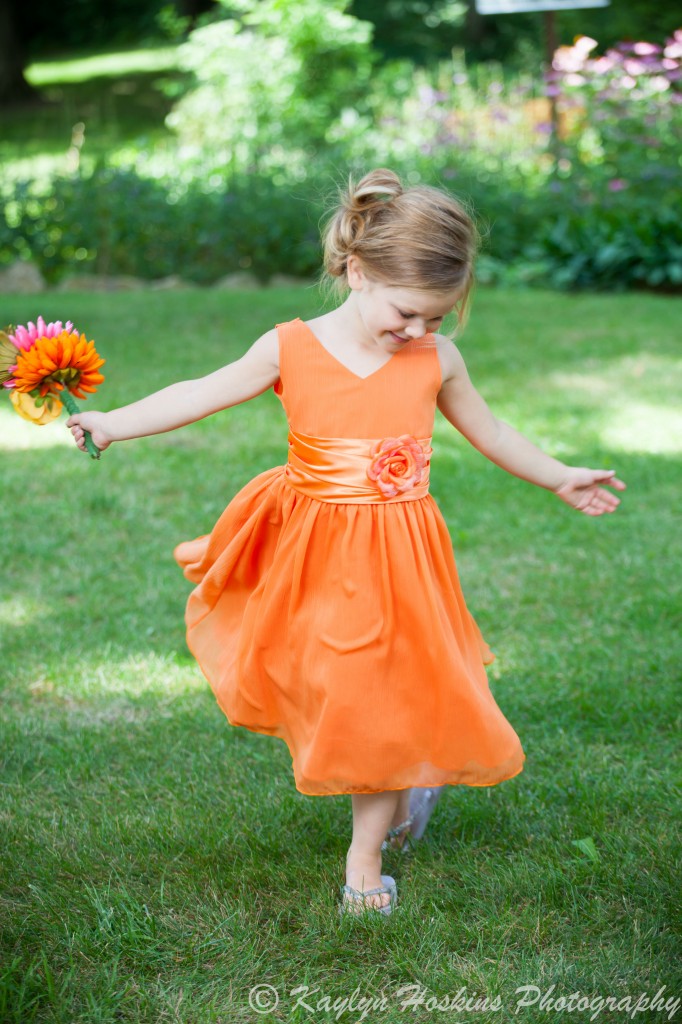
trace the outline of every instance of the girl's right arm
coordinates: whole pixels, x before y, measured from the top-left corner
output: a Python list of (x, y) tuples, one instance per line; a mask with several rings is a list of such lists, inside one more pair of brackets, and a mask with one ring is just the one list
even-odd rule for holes
[(107, 412), (87, 411), (72, 415), (66, 422), (81, 450), (86, 451), (83, 436), (85, 429), (91, 433), (94, 444), (102, 451), (113, 442), (169, 431), (199, 420), (218, 411), (244, 402), (264, 392), (279, 379), (279, 352), (277, 330), (273, 329), (259, 338), (241, 358), (204, 377), (175, 383), (136, 402)]

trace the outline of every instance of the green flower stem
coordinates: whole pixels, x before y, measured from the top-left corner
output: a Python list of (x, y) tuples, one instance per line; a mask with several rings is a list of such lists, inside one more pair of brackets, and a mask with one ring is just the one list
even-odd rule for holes
[[(57, 394), (59, 399), (71, 415), (77, 414), (81, 411), (74, 399), (68, 390), (65, 388)], [(96, 446), (92, 440), (91, 434), (87, 431), (84, 431), (84, 439), (86, 448), (91, 457), (95, 459), (99, 459), (101, 454), (100, 450)]]

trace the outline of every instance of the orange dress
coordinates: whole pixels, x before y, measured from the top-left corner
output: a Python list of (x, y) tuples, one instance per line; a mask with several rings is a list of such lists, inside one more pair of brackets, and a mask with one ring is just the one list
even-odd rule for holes
[[(382, 367), (363, 379), (348, 369), (324, 348), (311, 329), (299, 319), (279, 325), (280, 376), (274, 387), (289, 420), (289, 462), (259, 474), (234, 496), (210, 534), (178, 544), (173, 555), (194, 587), (186, 605), (187, 641), (230, 724), (285, 740), (300, 793), (315, 795), (373, 792), (443, 784), (494, 785), (521, 772), (525, 754), (490, 692), (484, 664), (494, 660), (462, 596), (448, 528), (428, 489), (429, 444), (442, 375), (433, 334), (409, 342)], [(376, 441), (416, 443), (422, 471), (402, 478), (394, 476), (381, 487), (367, 470), (377, 466)], [(411, 473), (416, 465), (398, 458), (396, 472)], [(407, 489), (392, 494), (390, 480)]]

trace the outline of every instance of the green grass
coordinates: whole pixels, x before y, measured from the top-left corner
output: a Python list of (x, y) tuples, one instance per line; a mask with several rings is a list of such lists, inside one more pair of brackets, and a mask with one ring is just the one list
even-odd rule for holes
[(177, 46), (139, 48), (131, 51), (98, 52), (91, 54), (83, 54), (33, 63), (27, 67), (25, 75), (30, 84), (37, 87), (52, 84), (83, 82), (102, 77), (110, 77), (119, 78), (134, 73), (174, 70), (177, 66)]
[(65, 173), (74, 170), (73, 137), (79, 144), (79, 160), (86, 171), (102, 158), (114, 163), (121, 160), (134, 161), (135, 153), (159, 153), (174, 140), (164, 121), (186, 76), (177, 67), (177, 47), (165, 46), (105, 53), (81, 54), (37, 62), (27, 68), (26, 77), (37, 92), (34, 101), (5, 107), (0, 113), (0, 162), (5, 180), (48, 177), (53, 173)]
[[(361, 1014), (297, 1007), (293, 989), (308, 984), (307, 1006), (352, 996), (388, 1000), (368, 1021), (587, 1021), (594, 1010), (564, 1015), (536, 1005), (517, 1009), (519, 986), (532, 985), (556, 999), (577, 992), (590, 999), (681, 995), (679, 688), (680, 537), (679, 300), (646, 296), (577, 296), (480, 290), (462, 347), (474, 379), (497, 413), (567, 461), (616, 469), (629, 486), (616, 515), (592, 521), (486, 462), (439, 416), (431, 488), (449, 523), (467, 600), (498, 657), (490, 678), (496, 699), (520, 736), (528, 758), (521, 776), (493, 788), (453, 787), (438, 805), (428, 832), (408, 864), (393, 853), (384, 865), (397, 878), (402, 906), (392, 919), (339, 922), (336, 907), (351, 820), (349, 797), (309, 798), (296, 792), (284, 743), (228, 725), (185, 644), (183, 614), (189, 587), (172, 558), (174, 544), (208, 531), (233, 494), (255, 474), (286, 460), (286, 422), (273, 392), (173, 433), (112, 446), (97, 464), (76, 451), (62, 422), (36, 429), (1, 405), (3, 569), (0, 597), (3, 758), (2, 782), (0, 1020), (13, 1023), (357, 1021)], [(71, 317), (99, 344), (107, 378), (92, 407), (107, 408), (134, 400), (177, 379), (200, 376), (233, 359), (274, 322), (315, 314), (316, 294), (301, 288), (242, 295), (207, 291), (4, 298), (0, 320)], [(428, 996), (500, 997), (501, 1010), (484, 1012), (400, 1011), (396, 991), (410, 984), (426, 986)], [(249, 989), (273, 984), (282, 1000), (275, 1012), (260, 1014), (249, 1008)], [(631, 1020), (622, 1007), (594, 1020)], [(668, 1013), (649, 1011), (636, 1021), (668, 1020)]]

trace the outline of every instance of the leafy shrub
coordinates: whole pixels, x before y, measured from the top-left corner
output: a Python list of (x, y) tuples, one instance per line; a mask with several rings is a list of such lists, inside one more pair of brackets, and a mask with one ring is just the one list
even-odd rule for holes
[(230, 175), (246, 171), (273, 169), (285, 162), (303, 172), (316, 151), (344, 135), (345, 120), (350, 113), (352, 123), (367, 104), (374, 55), (370, 43), (372, 26), (345, 13), (349, 0), (221, 0), (232, 17), (196, 29), (180, 50), (180, 66), (193, 74), (193, 83), (166, 121), (177, 132), (186, 159), (194, 153), (202, 172), (219, 170)]
[[(564, 287), (682, 289), (682, 228), (675, 214), (679, 169), (677, 139), (682, 136), (682, 33), (661, 48), (648, 43), (623, 44), (599, 58), (590, 57), (593, 39), (559, 50), (548, 86), (560, 105), (560, 139), (548, 144), (549, 103), (529, 78), (506, 78), (497, 66), (470, 72), (457, 55), (433, 69), (415, 69), (405, 61), (378, 67), (365, 91), (370, 63), (365, 28), (344, 14), (346, 0), (231, 0), (242, 19), (227, 29), (234, 46), (228, 76), (212, 35), (198, 35), (197, 73), (206, 55), (197, 90), (185, 99), (208, 104), (196, 108), (201, 133), (216, 133), (208, 148), (174, 153), (172, 166), (161, 167), (158, 154), (148, 156), (146, 177), (132, 168), (98, 166), (91, 175), (56, 177), (49, 188), (26, 181), (8, 195), (0, 230), (0, 263), (31, 256), (51, 281), (78, 268), (155, 278), (173, 273), (206, 284), (229, 272), (247, 267), (264, 280), (277, 271), (308, 276), (318, 271), (322, 188), (381, 164), (393, 167), (409, 182), (423, 181), (448, 186), (478, 211), (485, 240), (480, 277), (488, 281), (538, 283)], [(189, 132), (195, 108), (179, 107)], [(284, 46), (281, 65), (266, 59)], [(262, 53), (253, 45), (257, 35), (266, 42)], [(275, 31), (286, 23), (285, 42)]]
[(6, 263), (16, 258), (33, 258), (50, 282), (77, 271), (92, 271), (104, 274), (128, 274), (145, 278), (158, 278), (175, 273), (198, 283), (207, 283), (235, 270), (248, 269), (264, 281), (276, 271), (307, 276), (318, 269), (318, 230), (308, 205), (262, 176), (235, 177), (227, 190), (207, 191), (205, 183), (196, 181), (178, 196), (175, 183), (139, 177), (131, 169), (99, 167), (90, 177), (56, 177), (46, 192), (31, 182), (20, 182), (5, 203), (4, 218), (0, 220), (0, 262)]

